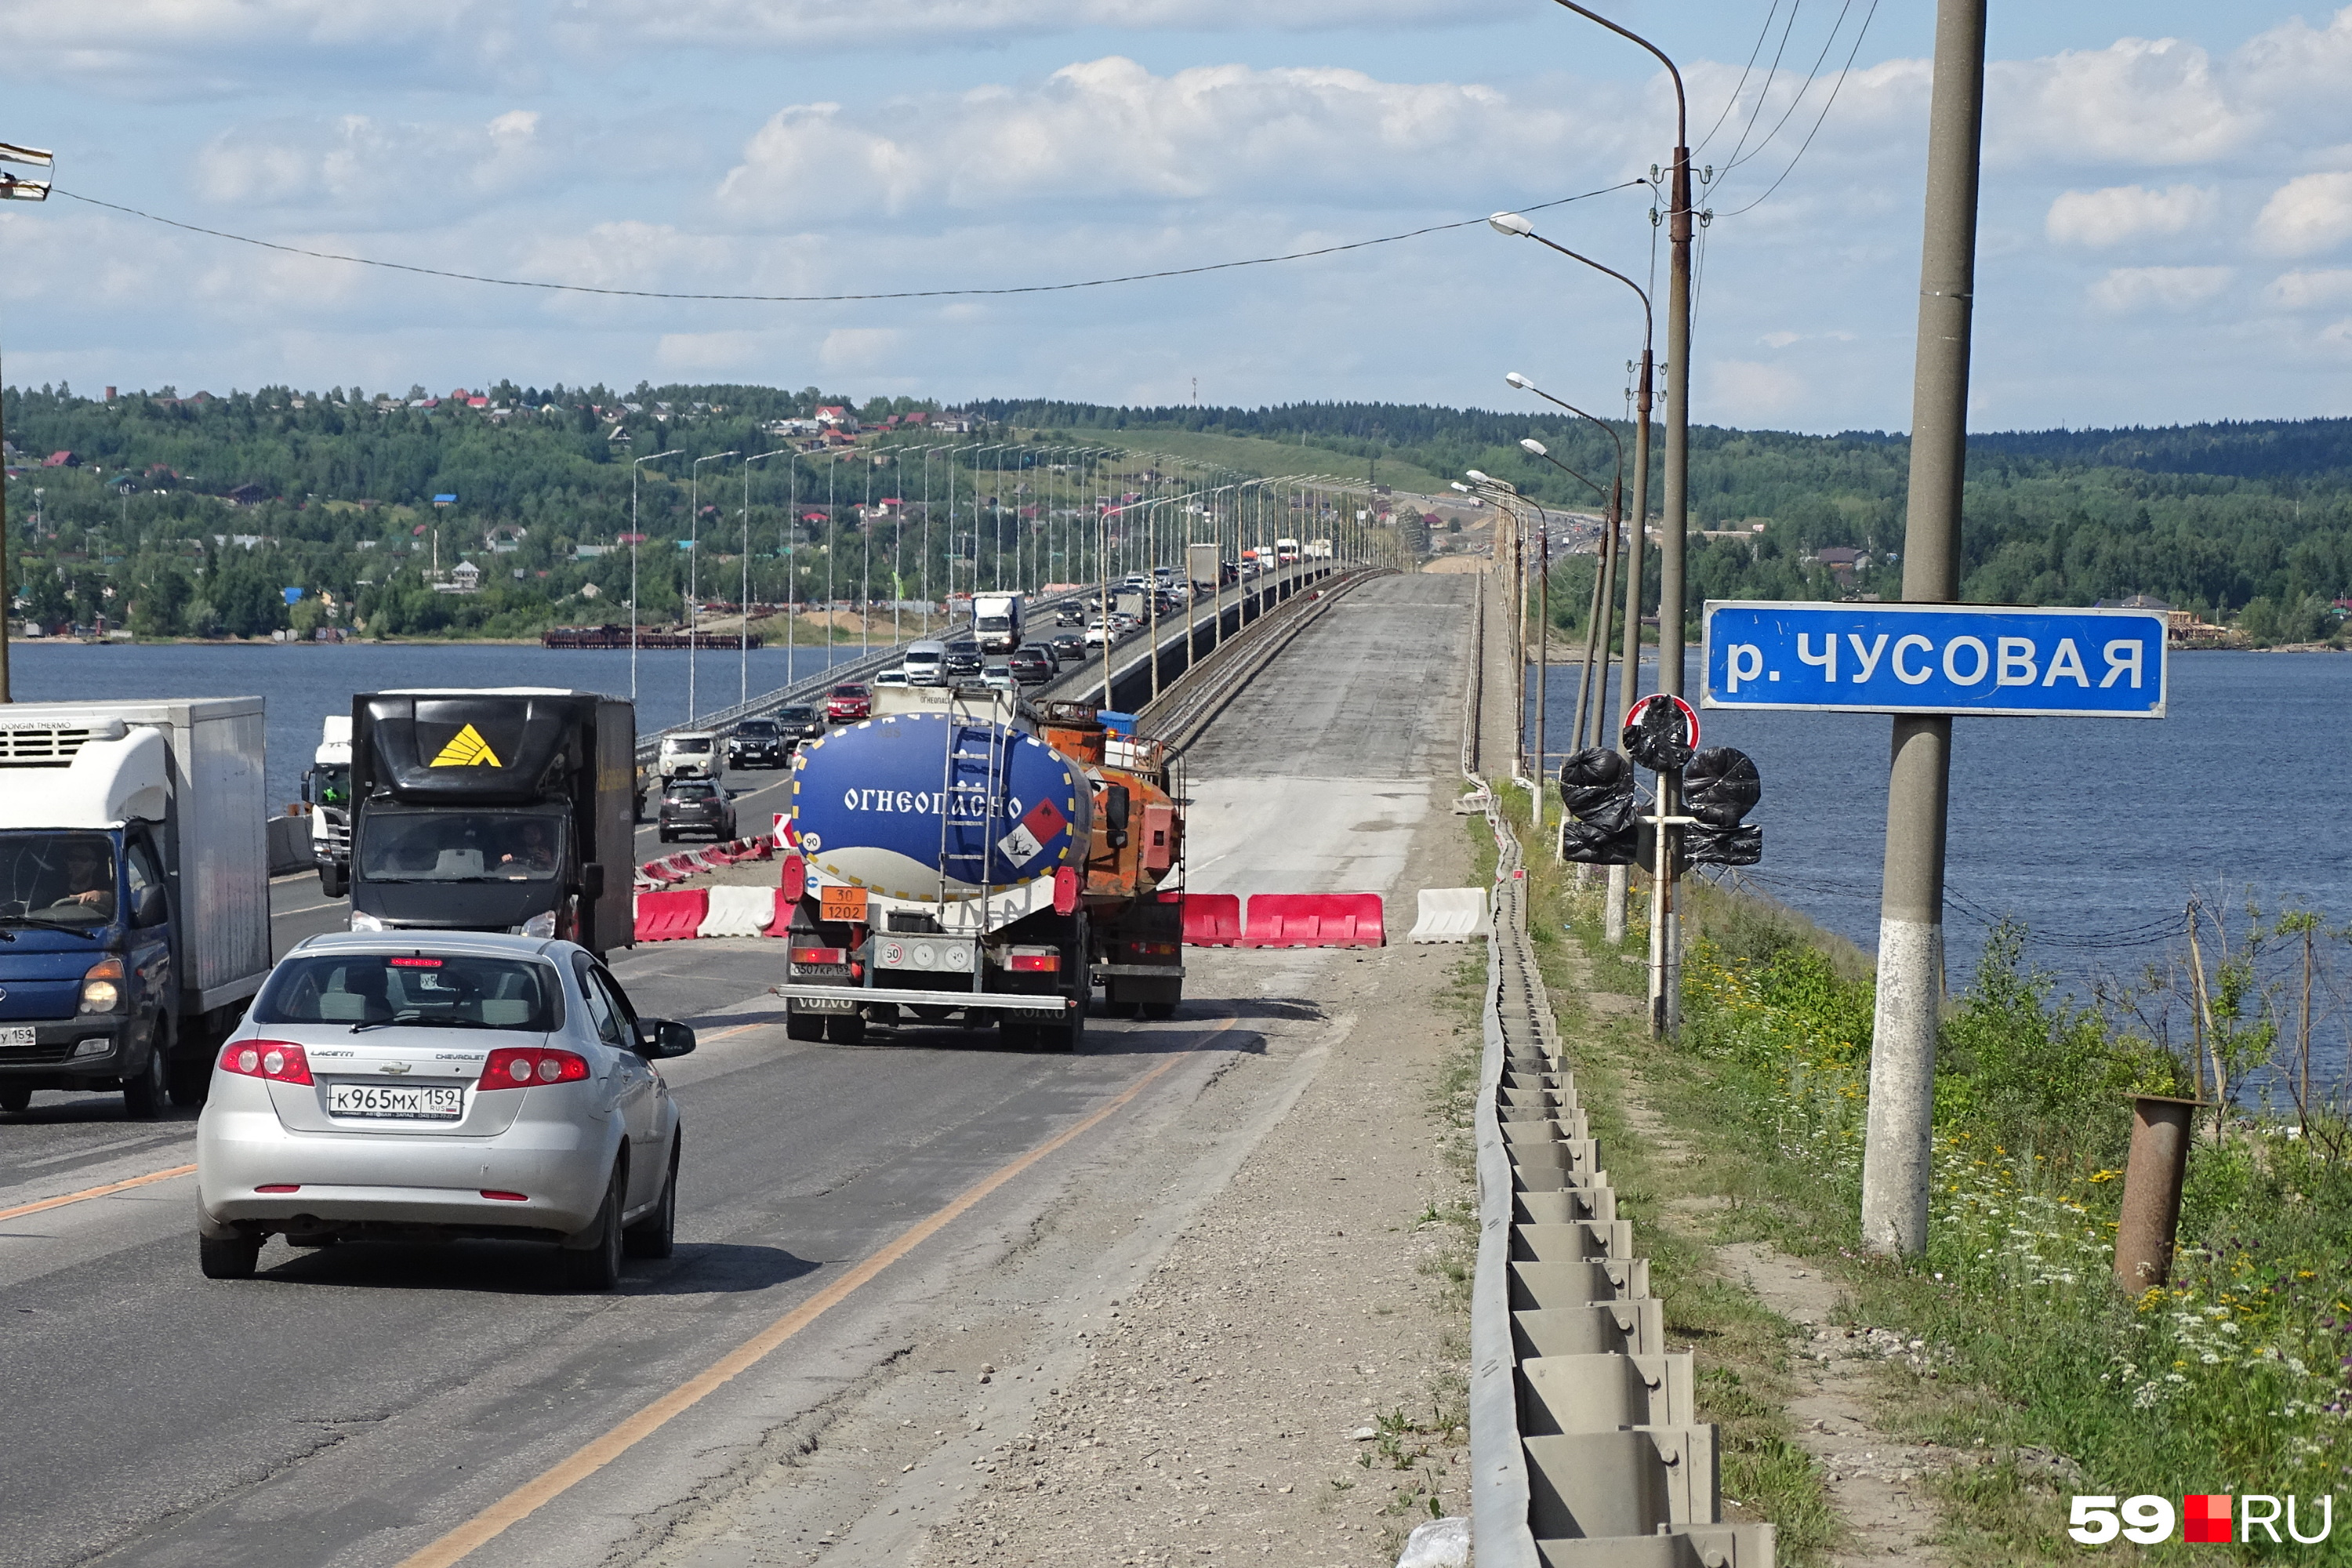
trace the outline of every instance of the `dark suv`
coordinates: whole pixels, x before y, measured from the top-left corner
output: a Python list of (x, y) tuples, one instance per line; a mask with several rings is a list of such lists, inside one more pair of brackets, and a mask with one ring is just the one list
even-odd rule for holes
[(728, 765), (731, 768), (777, 768), (784, 766), (789, 759), (791, 744), (773, 719), (754, 718), (741, 721), (730, 736), (727, 744)]
[(945, 676), (951, 684), (976, 681), (985, 671), (985, 660), (975, 641), (962, 640), (950, 644), (943, 666)]
[(773, 719), (788, 747), (796, 747), (798, 742), (804, 740), (822, 738), (826, 731), (823, 717), (813, 705), (797, 704), (782, 707), (774, 712)]
[(1087, 651), (1083, 635), (1077, 631), (1058, 632), (1048, 639), (1046, 644), (1060, 661), (1070, 662), (1084, 659)]
[(1053, 680), (1058, 670), (1058, 661), (1053, 650), (1047, 646), (1033, 643), (1021, 646), (1007, 658), (1007, 668), (1016, 685), (1024, 686), (1042, 684)]
[(665, 790), (658, 816), (658, 837), (662, 843), (670, 843), (685, 834), (707, 834), (719, 842), (737, 837), (735, 808), (719, 784), (709, 780), (688, 777), (670, 780)]

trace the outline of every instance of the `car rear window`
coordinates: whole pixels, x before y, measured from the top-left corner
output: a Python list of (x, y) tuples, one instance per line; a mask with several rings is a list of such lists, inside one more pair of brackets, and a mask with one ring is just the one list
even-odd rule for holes
[(544, 1032), (562, 1027), (561, 988), (551, 967), (535, 961), (418, 951), (396, 953), (341, 953), (289, 956), (277, 966), (251, 1010), (252, 1020), (262, 1025), (319, 1024), (383, 1025)]

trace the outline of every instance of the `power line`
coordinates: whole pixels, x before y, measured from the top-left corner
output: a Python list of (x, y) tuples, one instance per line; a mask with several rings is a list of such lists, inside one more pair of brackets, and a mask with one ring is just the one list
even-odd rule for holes
[[(63, 189), (53, 189), (54, 195), (186, 232), (296, 256), (452, 280), (517, 289), (625, 298), (714, 302), (816, 303), (1023, 295), (1074, 290), (1168, 279), (1328, 256), (1486, 224), (1485, 216), (1436, 225), (1392, 235), (1282, 254), (1134, 274), (1067, 282), (991, 288), (955, 288), (879, 292), (797, 295), (673, 291), (609, 288), (511, 279), (316, 250), (192, 224)], [(1630, 180), (1598, 189), (1517, 209), (1527, 212), (1544, 210), (1646, 183)]]
[(1721, 216), (1735, 216), (1753, 210), (1779, 189), (1801, 160), (1827, 118), (1858, 55), (1877, 7), (1877, 0), (1873, 0), (1856, 36), (1853, 47), (1825, 102), (1821, 114), (1788, 165), (1767, 190), (1754, 201), (1740, 208)]
[(1771, 5), (1749, 58), (1717, 119), (1692, 152), (1694, 158), (1702, 152), (1723, 125), (1737, 104), (1760, 52), (1779, 9), (1780, 0), (1771, 0)]
[[(1844, 0), (1812, 68), (1771, 131), (1752, 149), (1741, 154), (1736, 153), (1726, 172), (1759, 155), (1776, 139), (1815, 83), (1851, 9), (1852, 0)], [(1762, 98), (1759, 94), (1759, 112), (1762, 105)]]
[(1768, 68), (1757, 101), (1726, 165), (1727, 172), (1741, 161), (1741, 154), (1765, 108), (1780, 63), (1792, 34), (1802, 0), (1798, 0), (1792, 5), (1772, 62)]

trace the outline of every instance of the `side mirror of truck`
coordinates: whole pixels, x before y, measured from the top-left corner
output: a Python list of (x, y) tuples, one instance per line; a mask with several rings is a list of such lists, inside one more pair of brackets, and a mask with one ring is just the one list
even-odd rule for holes
[(651, 1018), (638, 1018), (635, 1024), (637, 1053), (648, 1059), (666, 1059), (692, 1054), (698, 1047), (695, 1033), (688, 1026), (670, 1020)]
[(583, 895), (586, 900), (593, 902), (602, 898), (604, 891), (604, 868), (603, 864), (591, 862), (583, 865), (581, 869), (582, 875)]
[(134, 902), (132, 911), (132, 924), (140, 928), (162, 924), (168, 917), (168, 903), (166, 890), (161, 885), (150, 884), (141, 889)]

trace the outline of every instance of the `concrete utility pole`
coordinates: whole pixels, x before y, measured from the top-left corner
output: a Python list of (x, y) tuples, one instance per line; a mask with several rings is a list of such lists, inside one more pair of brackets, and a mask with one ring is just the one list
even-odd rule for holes
[[(13, 603), (8, 570), (9, 541), (6, 521), (5, 481), (0, 481), (0, 704), (13, 701), (9, 659), (9, 622)], [(9, 173), (0, 172), (0, 199), (46, 201), (50, 189), (49, 181), (22, 179)], [(0, 163), (45, 169), (54, 168), (54, 156), (49, 151), (0, 142)]]
[[(1931, 1167), (1934, 1069), (1943, 972), (1942, 913), (1952, 719), (1940, 715), (1894, 718), (1862, 1215), (1864, 1241), (1874, 1252), (1916, 1255), (1926, 1247)], [(1983, 101), (1986, 0), (1937, 0), (1903, 588), (1907, 604), (1957, 601)]]

